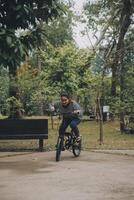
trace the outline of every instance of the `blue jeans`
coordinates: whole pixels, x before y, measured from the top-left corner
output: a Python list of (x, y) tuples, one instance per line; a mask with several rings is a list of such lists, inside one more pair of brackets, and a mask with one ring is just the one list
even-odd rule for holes
[(64, 118), (63, 118), (62, 122), (59, 128), (59, 134), (60, 136), (64, 136), (65, 130), (66, 130), (68, 126), (70, 126), (74, 132), (77, 138), (79, 135), (79, 130), (77, 126), (80, 122), (81, 120), (77, 118), (72, 119)]

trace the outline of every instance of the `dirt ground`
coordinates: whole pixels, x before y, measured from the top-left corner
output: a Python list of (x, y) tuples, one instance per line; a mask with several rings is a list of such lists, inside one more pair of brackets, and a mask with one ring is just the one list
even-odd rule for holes
[(24, 153), (24, 155), (9, 156), (1, 157), (0, 160), (0, 200), (134, 200), (134, 157), (125, 155), (117, 155), (95, 152), (90, 152), (82, 151), (80, 158), (74, 158), (71, 152), (62, 152), (62, 158), (60, 162), (55, 162), (55, 152), (44, 152)]

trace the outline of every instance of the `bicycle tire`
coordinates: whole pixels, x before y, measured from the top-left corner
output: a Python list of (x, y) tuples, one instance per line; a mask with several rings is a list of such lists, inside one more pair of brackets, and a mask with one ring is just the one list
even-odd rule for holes
[(80, 155), (81, 151), (82, 141), (78, 141), (80, 142), (75, 142), (72, 147), (72, 151), (75, 157), (81, 156)]
[(61, 153), (63, 145), (63, 138), (61, 138), (59, 137), (57, 142), (56, 149), (56, 162), (60, 161)]

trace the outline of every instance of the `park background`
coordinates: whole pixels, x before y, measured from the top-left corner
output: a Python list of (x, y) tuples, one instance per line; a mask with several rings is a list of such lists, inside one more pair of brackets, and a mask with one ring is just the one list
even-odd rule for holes
[[(51, 127), (52, 122), (48, 106), (50, 102), (58, 100), (60, 92), (65, 90), (72, 94), (74, 99), (80, 103), (84, 110), (84, 117), (80, 127), (81, 132), (83, 136), (83, 148), (87, 149), (94, 148), (134, 148), (133, 132), (134, 106), (134, 89), (133, 85), (134, 81), (134, 31), (133, 27), (134, 15), (134, 4), (131, 0), (123, 1), (125, 0), (88, 1), (84, 1), (83, 10), (75, 4), (75, 1), (46, 1), (45, 8), (42, 0), (40, 5), (26, 2), (25, 3), (13, 1), (13, 2), (6, 0), (0, 6), (1, 15), (0, 30), (0, 117), (2, 118), (44, 117), (49, 119), (49, 139), (46, 148), (48, 150), (54, 149), (54, 145), (57, 134), (58, 119), (53, 115), (55, 126)], [(25, 144), (21, 142), (13, 143), (6, 141), (0, 141), (1, 149), (11, 146)], [(86, 45), (80, 47), (77, 39), (78, 33), (86, 39)], [(26, 146), (33, 144), (26, 141)], [(76, 32), (76, 30), (81, 30), (81, 26), (83, 28), (81, 32)], [(90, 116), (95, 116), (91, 122)], [(108, 112), (104, 111), (107, 106)]]

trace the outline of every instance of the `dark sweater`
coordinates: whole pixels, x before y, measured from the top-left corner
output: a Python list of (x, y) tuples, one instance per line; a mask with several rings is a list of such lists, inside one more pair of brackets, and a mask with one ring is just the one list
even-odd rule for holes
[[(63, 118), (77, 118), (81, 119), (83, 114), (82, 108), (80, 106), (77, 102), (73, 101), (71, 102), (66, 106), (63, 106), (61, 102), (56, 102), (54, 105), (56, 111), (63, 115)], [(80, 111), (77, 113), (72, 113), (75, 111), (78, 110)]]

